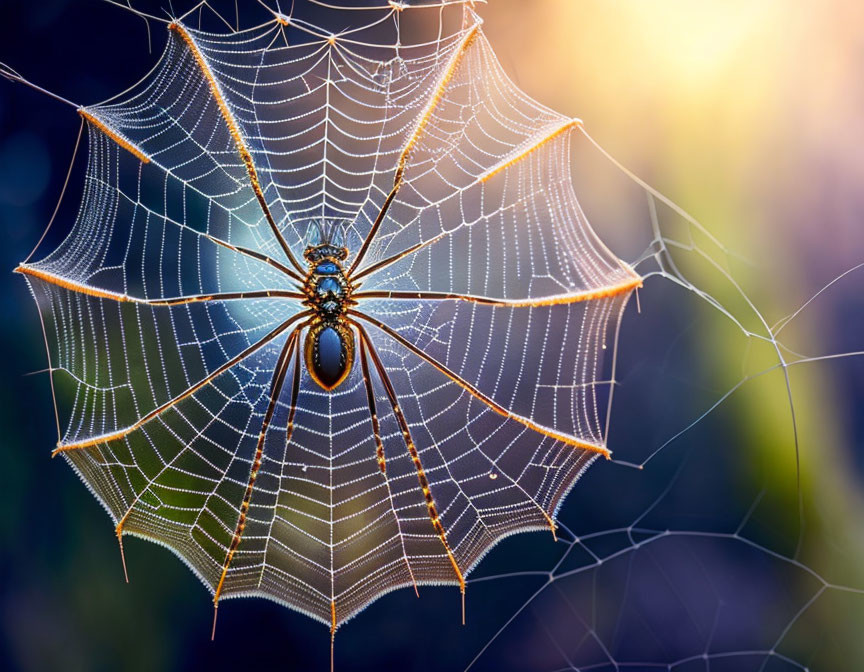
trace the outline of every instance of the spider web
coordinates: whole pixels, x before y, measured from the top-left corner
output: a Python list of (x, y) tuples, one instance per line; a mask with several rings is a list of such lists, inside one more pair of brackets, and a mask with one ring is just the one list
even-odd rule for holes
[[(75, 226), (62, 244), (42, 260), (22, 266), (43, 314), (56, 386), (69, 398), (58, 448), (106, 506), (121, 534), (135, 534), (163, 543), (179, 554), (218, 597), (266, 595), (336, 627), (382, 593), (405, 585), (461, 582), (496, 541), (519, 530), (549, 529), (561, 499), (603, 447), (601, 360), (638, 276), (608, 251), (588, 226), (571, 187), (568, 146), (577, 123), (530, 101), (506, 78), (483, 35), (478, 15), (466, 7), (460, 28), (426, 43), (382, 46), (363, 36), (377, 24), (335, 35), (279, 13), (262, 26), (236, 32), (206, 33), (176, 20), (160, 63), (141, 83), (111, 102), (81, 110), (90, 130), (86, 190)], [(359, 269), (370, 336), (406, 417), (450, 548), (436, 534), (397, 415), (386, 404), (382, 378), (374, 383), (387, 473), (379, 471), (366, 392), (359, 365), (339, 389), (326, 394), (302, 371), (294, 420), (287, 395), (280, 396), (259, 456), (256, 450), (279, 352), (290, 338), (287, 326), (302, 317), (299, 300), (261, 295), (291, 289), (276, 266), (281, 236), (300, 259), (310, 221), (347, 221), (346, 246), (357, 256), (394, 184), (394, 171), (403, 182)], [(471, 299), (395, 300), (389, 292), (457, 294)], [(487, 397), (486, 403), (432, 366), (435, 360)], [(378, 262), (406, 255), (376, 271)]]
[[(412, 46), (370, 38), (406, 14), (394, 8), (380, 23), (336, 36), (294, 17), (247, 30), (215, 34), (195, 30), (189, 17), (181, 20), (215, 77), (252, 153), (265, 195), (297, 257), (303, 248), (307, 223), (314, 218), (346, 220), (350, 250), (359, 248), (391, 188), (394, 168), (432, 100), (435, 108), (410, 155), (403, 189), (368, 252), (369, 264), (421, 244), (423, 248), (366, 279), (364, 291), (434, 291), (524, 301), (616, 288), (633, 276), (592, 234), (571, 186), (570, 142), (593, 143), (584, 128), (526, 98), (505, 76), (481, 32), (466, 40), (479, 19), (469, 10), (460, 28)], [(807, 669), (780, 649), (800, 618), (826, 594), (861, 592), (825, 577), (800, 559), (800, 547), (778, 552), (749, 527), (763, 499), (716, 531), (649, 524), (651, 516), (678, 486), (681, 472), (630, 519), (579, 535), (559, 520), (560, 556), (537, 574), (542, 583), (495, 633), (490, 645), (533, 610), (551, 648), (546, 669), (748, 669)], [(104, 128), (90, 124), (87, 193), (75, 228), (64, 244), (33, 268), (90, 288), (148, 300), (275, 289), (286, 282), (273, 267), (216, 243), (214, 239), (279, 259), (280, 250), (249, 186), (247, 171), (188, 42), (175, 33), (154, 72), (118, 100), (86, 109)], [(278, 404), (242, 543), (228, 571), (224, 598), (256, 593), (282, 601), (330, 625), (332, 601), (339, 624), (384, 592), (416, 582), (455, 583), (451, 568), (430, 525), (410, 460), (379, 380), (375, 385), (387, 461), (387, 479), (377, 471), (362, 379), (357, 366), (344, 387), (325, 395), (304, 374), (293, 437), (285, 446), (289, 408), (286, 394)], [(117, 521), (134, 508), (122, 531), (160, 541), (181, 554), (212, 591), (218, 582), (236, 520), (283, 335), (123, 441), (64, 452)], [(47, 326), (57, 393), (71, 402), (61, 446), (129, 426), (222, 365), (299, 311), (295, 301), (260, 299), (152, 307), (69, 291), (28, 275)], [(613, 351), (628, 291), (610, 297), (547, 306), (495, 307), (473, 303), (368, 301), (363, 309), (507, 407), (543, 426), (605, 447), (614, 363), (602, 351)], [(500, 417), (392, 339), (370, 327), (370, 334), (399, 393), (460, 568), (467, 574), (495, 541), (515, 531), (547, 528), (563, 497), (596, 454), (568, 446)], [(810, 575), (815, 585), (749, 648), (723, 641), (722, 604), (745, 589), (717, 589), (718, 609), (705, 616), (678, 604), (696, 630), (685, 647), (646, 650), (642, 659), (620, 660), (614, 647), (626, 626), (623, 608), (608, 628), (598, 619), (596, 585), (623, 557), (629, 565), (617, 575), (637, 584), (646, 552), (715, 557), (724, 545), (747, 546), (782, 572)], [(698, 428), (742, 386), (771, 373), (827, 358), (794, 354), (778, 340), (789, 321), (769, 325), (725, 267), (730, 252), (689, 216), (628, 172), (648, 200), (649, 245), (632, 265), (644, 279), (658, 275), (704, 301), (754, 348), (766, 348), (779, 362), (750, 370), (687, 428)], [(709, 267), (738, 293), (736, 305), (697, 288), (682, 253)], [(612, 457), (624, 468), (663, 459), (678, 434), (633, 461)], [(519, 569), (468, 580), (477, 588), (533, 573)], [(486, 646), (472, 662), (473, 668), (508, 650)], [(439, 99), (435, 94), (454, 60), (459, 60)], [(579, 602), (593, 581), (593, 601)]]

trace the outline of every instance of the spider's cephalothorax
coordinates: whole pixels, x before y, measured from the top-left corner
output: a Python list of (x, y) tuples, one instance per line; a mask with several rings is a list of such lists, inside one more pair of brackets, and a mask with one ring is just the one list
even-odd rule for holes
[(309, 265), (304, 285), (305, 303), (314, 313), (304, 344), (304, 353), (307, 370), (315, 382), (327, 391), (332, 390), (342, 383), (351, 371), (354, 358), (354, 336), (344, 317), (344, 310), (355, 302), (351, 301), (352, 286), (341, 265), (348, 256), (348, 249), (333, 243), (333, 235), (322, 235), (319, 244), (309, 245), (304, 252), (304, 256)]

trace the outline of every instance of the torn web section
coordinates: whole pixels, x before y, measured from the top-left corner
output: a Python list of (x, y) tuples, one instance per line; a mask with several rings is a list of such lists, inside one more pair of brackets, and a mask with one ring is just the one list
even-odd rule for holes
[(540, 298), (616, 288), (639, 281), (593, 234), (571, 187), (569, 141), (574, 122), (531, 101), (507, 79), (484, 37), (479, 32), (472, 38), (468, 32), (459, 55), (451, 61), (452, 75), (442, 86), (407, 161), (404, 185), (379, 235), (371, 258), (386, 258), (420, 243), (428, 244), (369, 280), (369, 287), (395, 289), (411, 285), (418, 288), (504, 298)]

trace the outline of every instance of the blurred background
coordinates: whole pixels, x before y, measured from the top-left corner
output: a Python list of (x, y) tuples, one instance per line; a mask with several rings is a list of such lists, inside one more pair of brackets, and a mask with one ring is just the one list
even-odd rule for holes
[[(850, 0), (726, 0), (712, 3), (677, 0), (494, 0), (478, 7), (488, 36), (510, 76), (533, 98), (584, 121), (589, 133), (616, 158), (700, 220), (722, 247), (661, 203), (657, 210), (664, 262), (675, 261), (681, 283), (653, 274), (623, 319), (609, 444), (617, 461), (593, 465), (567, 499), (559, 515), (566, 530), (557, 545), (546, 535), (520, 535), (499, 545), (481, 565), (468, 589), (468, 625), (460, 626), (456, 590), (425, 588), (419, 602), (409, 590), (385, 596), (340, 630), (336, 641), (337, 670), (712, 670), (864, 670), (864, 364), (854, 353), (864, 351), (864, 269), (848, 271), (864, 261), (864, 7)], [(0, 668), (11, 670), (327, 669), (328, 631), (304, 616), (265, 601), (241, 600), (223, 604), (216, 643), (210, 643), (211, 601), (197, 580), (171, 553), (137, 538), (125, 541), (131, 584), (124, 584), (111, 521), (63, 461), (48, 459), (56, 438), (48, 377), (39, 320), (23, 280), (10, 272), (30, 252), (50, 219), (72, 155), (80, 121), (70, 108), (19, 85), (0, 79), (0, 281), (2, 285), (0, 429)], [(162, 29), (102, 0), (1, 0), (0, 59), (37, 84), (83, 105), (104, 100), (135, 82), (153, 65), (165, 40)], [(635, 263), (649, 246), (659, 249), (647, 196), (583, 138), (574, 137), (575, 188), (593, 225), (618, 255)], [(46, 249), (69, 229), (82, 188), (83, 158), (80, 154)], [(761, 335), (839, 277), (769, 341), (747, 337), (745, 330)], [(263, 18), (258, 3), (239, 0), (242, 25)], [(169, 1), (143, 0), (133, 6), (165, 17)], [(298, 0), (295, 9), (314, 22), (318, 8)], [(650, 260), (638, 267), (646, 275), (658, 268)], [(233, 18), (234, 2), (216, 4)], [(722, 312), (693, 289), (713, 295)], [(193, 3), (173, 0), (178, 15)], [(797, 423), (796, 447), (789, 389)]]

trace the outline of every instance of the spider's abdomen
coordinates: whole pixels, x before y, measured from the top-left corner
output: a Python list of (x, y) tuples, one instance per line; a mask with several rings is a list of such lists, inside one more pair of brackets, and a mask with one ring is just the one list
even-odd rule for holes
[(307, 370), (315, 382), (324, 389), (329, 391), (335, 388), (345, 380), (350, 372), (354, 357), (354, 340), (352, 332), (340, 321), (318, 322), (310, 328), (305, 339), (304, 352)]
[(334, 389), (346, 379), (351, 370), (354, 357), (354, 336), (344, 317), (346, 307), (353, 304), (350, 298), (352, 287), (341, 266), (348, 253), (347, 249), (333, 246), (328, 239), (320, 244), (308, 246), (303, 255), (310, 264), (304, 283), (305, 303), (316, 315), (306, 335), (304, 350), (307, 371), (319, 386), (328, 391)]

